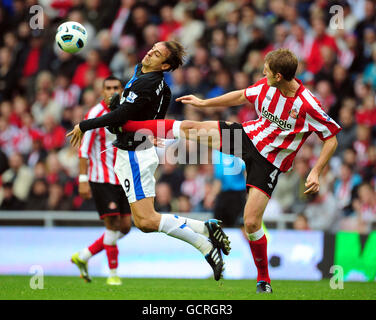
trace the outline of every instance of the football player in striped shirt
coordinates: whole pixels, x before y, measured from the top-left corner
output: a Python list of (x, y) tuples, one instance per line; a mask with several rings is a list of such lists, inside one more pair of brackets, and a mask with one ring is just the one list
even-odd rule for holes
[(136, 122), (128, 121), (122, 128), (128, 131), (136, 131), (146, 127), (155, 136), (166, 138), (183, 138), (196, 141), (205, 142), (210, 146), (223, 152), (241, 157), (246, 162), (248, 198), (244, 210), (244, 226), (248, 235), (250, 247), (258, 272), (257, 279), (256, 292), (272, 293), (268, 269), (267, 242), (262, 225), (263, 213), (275, 187), (280, 173), (291, 169), (294, 158), (301, 147), (311, 133), (315, 132), (323, 142), (322, 149), (319, 158), (307, 177), (305, 194), (310, 194), (318, 192), (320, 187), (319, 176), (333, 154), (337, 146), (336, 134), (341, 130), (340, 126), (324, 112), (319, 101), (295, 76), (298, 64), (298, 58), (288, 49), (279, 49), (268, 53), (265, 58), (264, 65), (264, 78), (247, 88), (230, 92), (218, 97), (203, 100), (193, 95), (189, 95), (178, 98), (177, 101), (201, 108), (238, 106), (248, 102), (253, 103), (259, 118), (242, 123), (233, 123), (222, 121), (209, 121), (201, 122), (193, 121), (157, 120)]
[[(88, 260), (93, 256), (105, 249), (107, 256), (110, 276), (107, 279), (107, 284), (112, 285), (121, 285), (121, 280), (117, 274), (118, 260), (118, 252), (117, 241), (129, 232), (131, 225), (131, 212), (128, 200), (114, 171), (114, 165), (116, 160), (117, 150), (112, 144), (116, 136), (104, 128), (99, 128), (93, 130), (87, 131), (83, 137), (79, 151), (79, 193), (82, 198), (87, 199), (93, 197), (100, 219), (104, 221), (105, 229), (104, 234), (93, 243), (72, 256), (71, 261), (79, 268), (81, 277), (87, 282), (91, 281), (88, 271)], [(112, 96), (116, 93), (120, 94), (122, 91), (122, 83), (118, 78), (110, 76), (103, 80), (103, 87), (102, 92), (103, 100), (99, 103), (91, 108), (86, 115), (84, 119), (91, 119), (99, 117), (110, 112), (109, 105)]]

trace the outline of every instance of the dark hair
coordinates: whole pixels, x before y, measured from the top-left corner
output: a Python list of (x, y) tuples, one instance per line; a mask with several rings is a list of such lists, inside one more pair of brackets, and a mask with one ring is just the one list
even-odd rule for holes
[(123, 85), (122, 79), (121, 81), (119, 78), (118, 78), (112, 75), (109, 76), (103, 80), (103, 89), (105, 85), (105, 83), (106, 81), (115, 80), (120, 82), (122, 87)]
[(179, 42), (175, 41), (165, 41), (164, 44), (169, 51), (170, 53), (168, 57), (165, 61), (164, 63), (170, 64), (170, 68), (164, 71), (172, 71), (176, 69), (183, 64), (184, 60), (185, 55), (186, 57), (186, 52), (184, 48)]
[(281, 48), (268, 53), (265, 58), (265, 62), (268, 63), (270, 70), (275, 74), (280, 73), (286, 81), (291, 81), (295, 76), (298, 65), (298, 60), (294, 53), (287, 49)]

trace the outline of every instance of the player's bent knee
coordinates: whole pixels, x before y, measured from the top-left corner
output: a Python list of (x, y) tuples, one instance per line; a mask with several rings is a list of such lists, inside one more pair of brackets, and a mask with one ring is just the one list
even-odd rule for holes
[(250, 233), (258, 231), (261, 227), (261, 221), (257, 221), (259, 220), (252, 217), (250, 218), (245, 218), (244, 221), (244, 226), (247, 232)]

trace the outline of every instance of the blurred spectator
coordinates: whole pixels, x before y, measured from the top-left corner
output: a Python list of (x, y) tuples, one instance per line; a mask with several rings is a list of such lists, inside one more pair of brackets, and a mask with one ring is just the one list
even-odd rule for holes
[(356, 125), (354, 117), (354, 112), (353, 108), (349, 107), (342, 107), (340, 110), (338, 123), (343, 129), (337, 134), (338, 146), (335, 152), (335, 155), (343, 156), (343, 152), (347, 149), (353, 146), (356, 139)]
[(72, 146), (69, 143), (69, 145), (59, 151), (57, 155), (60, 163), (61, 163), (63, 168), (68, 175), (68, 176), (72, 178), (76, 178), (79, 174), (79, 160), (77, 156), (77, 149)]
[(106, 29), (102, 29), (97, 35), (97, 42), (98, 40), (97, 48), (98, 52), (99, 50), (100, 59), (108, 66), (117, 50), (117, 46), (113, 45), (111, 41), (110, 34), (110, 30)]
[(12, 67), (13, 65), (12, 53), (10, 49), (6, 47), (2, 47), (4, 48), (0, 48), (0, 102), (11, 99), (17, 84), (17, 74)]
[(308, 224), (308, 219), (303, 213), (299, 213), (296, 217), (296, 218), (293, 224), (293, 228), (294, 230), (305, 231), (310, 230), (309, 223)]
[(375, 220), (376, 216), (376, 192), (372, 188), (370, 184), (364, 183), (359, 186), (357, 192), (358, 198), (354, 200), (353, 206), (357, 216), (358, 222), (358, 230), (360, 233), (367, 234), (372, 231), (372, 224)]
[(367, 65), (364, 71), (364, 82), (369, 84), (375, 91), (376, 89), (376, 43), (374, 43), (372, 49), (372, 62), (368, 64)]
[(131, 79), (134, 72), (135, 67), (138, 62), (135, 46), (135, 40), (133, 37), (125, 36), (121, 40), (119, 44), (120, 49), (114, 56), (110, 64), (110, 68), (114, 75), (119, 78), (124, 80), (126, 82)]
[(123, 29), (128, 19), (129, 19), (132, 6), (136, 3), (136, 0), (121, 0), (120, 6), (117, 11), (117, 13), (115, 17), (111, 26), (110, 33), (111, 31), (111, 40), (113, 44), (118, 44)]
[(265, 28), (265, 22), (261, 17), (257, 15), (256, 10), (252, 5), (246, 5), (240, 8), (240, 14), (241, 16), (238, 28), (238, 36), (239, 40), (240, 48), (245, 50), (247, 52), (251, 49), (246, 46), (257, 40), (255, 37), (257, 33), (255, 34), (254, 30), (260, 30)]
[(371, 144), (372, 143), (371, 138), (371, 129), (369, 126), (363, 125), (358, 125), (357, 128), (356, 135), (356, 139), (353, 145), (355, 152), (356, 150), (357, 156), (357, 167), (358, 165), (361, 169), (362, 168), (366, 165), (368, 161), (367, 156), (367, 150)]
[(27, 200), (27, 203), (25, 209), (28, 210), (38, 210), (36, 211), (46, 210), (47, 208), (48, 191), (48, 187), (46, 182), (43, 178), (39, 178), (34, 181), (30, 191), (30, 194)]
[(147, 6), (143, 3), (138, 3), (132, 6), (130, 14), (127, 20), (123, 29), (123, 34), (127, 35), (131, 35), (135, 38), (136, 42), (136, 50), (140, 49), (144, 43), (144, 38), (143, 31), (146, 26), (150, 23), (149, 11)]
[[(16, 151), (16, 147), (14, 143), (15, 138), (17, 137), (20, 131), (16, 126), (10, 124), (6, 118), (2, 116), (0, 116), (0, 146), (3, 152), (9, 157), (12, 153)], [(1, 105), (4, 106), (4, 104)]]
[(337, 222), (340, 215), (337, 205), (337, 201), (332, 192), (320, 192), (315, 194), (310, 197), (306, 207), (304, 213), (307, 218), (310, 229), (317, 230), (321, 230), (326, 231), (333, 232), (337, 231)]
[(161, 19), (161, 23), (158, 28), (159, 28), (159, 41), (167, 41), (175, 39), (181, 25), (178, 21), (175, 20), (173, 13), (173, 7), (170, 5), (166, 4), (161, 7), (160, 12)]
[(179, 30), (177, 40), (181, 42), (184, 47), (186, 48), (188, 56), (192, 55), (195, 42), (203, 35), (205, 26), (202, 21), (195, 19), (192, 11), (186, 10), (183, 14), (183, 19), (180, 21), (182, 25)]
[(25, 202), (19, 199), (14, 193), (13, 189), (13, 185), (11, 182), (7, 182), (3, 184), (3, 194), (2, 201), (0, 206), (0, 210), (23, 210), (25, 206)]
[(59, 149), (63, 147), (66, 141), (65, 137), (66, 133), (65, 129), (57, 122), (55, 120), (51, 115), (47, 115), (44, 120), (43, 125), (43, 136), (42, 140), (43, 144), (43, 148), (47, 151), (49, 151)]
[(172, 203), (172, 192), (170, 187), (168, 183), (162, 182), (160, 182), (156, 184), (156, 189), (155, 206), (155, 210), (159, 212), (171, 212), (172, 210), (171, 201)]
[(376, 105), (375, 96), (373, 95), (367, 95), (363, 100), (362, 104), (357, 108), (356, 113), (356, 122), (359, 124), (374, 127), (376, 126)]
[(205, 185), (204, 176), (200, 175), (198, 166), (189, 164), (184, 167), (184, 175), (185, 179), (181, 186), (181, 190), (182, 194), (189, 196), (193, 210), (196, 211), (199, 207), (201, 202), (204, 198), (205, 194)]
[(80, 94), (80, 89), (76, 84), (71, 84), (70, 79), (66, 74), (58, 74), (56, 78), (54, 91), (52, 95), (54, 100), (57, 105), (61, 106), (62, 109), (74, 107), (78, 102)]
[(70, 83), (75, 73), (77, 68), (83, 61), (78, 55), (74, 55), (66, 52), (59, 49), (57, 52), (57, 58), (54, 62), (52, 66), (52, 70), (57, 76), (59, 75), (63, 75), (67, 76), (70, 80)]
[(287, 37), (285, 43), (285, 47), (291, 50), (297, 56), (299, 60), (304, 61), (308, 59), (311, 51), (313, 42), (313, 38), (311, 34), (304, 32), (307, 30), (300, 24), (296, 23), (291, 26), (290, 34)]
[(180, 213), (188, 213), (192, 211), (192, 206), (190, 201), (190, 197), (186, 195), (180, 195), (178, 198), (178, 207), (177, 212)]
[(184, 180), (184, 172), (182, 168), (182, 167), (172, 164), (167, 161), (165, 164), (161, 165), (159, 169), (160, 173), (159, 177), (158, 182), (163, 183), (167, 183), (170, 187), (172, 191), (173, 197), (178, 197), (181, 193), (181, 186)]
[(41, 127), (45, 121), (46, 118), (51, 117), (56, 121), (54, 122), (60, 122), (62, 115), (62, 106), (56, 103), (52, 96), (52, 93), (41, 89), (37, 92), (36, 99), (35, 103), (31, 107), (31, 112), (35, 122), (38, 127)]
[(233, 35), (234, 36), (228, 36), (226, 42), (225, 52), (223, 57), (226, 67), (230, 69), (231, 70), (239, 70), (240, 66), (240, 62), (241, 54), (240, 45), (237, 36)]
[(9, 169), (4, 172), (1, 178), (4, 183), (8, 182), (12, 184), (13, 188), (13, 192), (14, 196), (18, 198), (19, 200), (24, 201), (27, 199), (33, 179), (33, 173), (31, 169), (26, 165), (25, 165), (21, 153), (13, 153), (9, 158)]
[(87, 58), (85, 62), (79, 65), (72, 79), (72, 83), (78, 85), (82, 90), (92, 84), (95, 78), (105, 78), (110, 75), (110, 71), (108, 67), (100, 59), (100, 53), (96, 50), (90, 50), (87, 55)]
[(0, 175), (2, 175), (9, 167), (8, 163), (8, 159), (5, 153), (0, 149)]
[(322, 55), (322, 51), (321, 49), (325, 46), (327, 46), (333, 50), (334, 50), (335, 54), (339, 53), (336, 43), (333, 37), (332, 37), (326, 33), (326, 26), (325, 21), (321, 18), (316, 17), (312, 19), (312, 24), (313, 30), (315, 34), (310, 54), (307, 60), (307, 69), (315, 74), (322, 68), (324, 62)]
[(334, 95), (330, 82), (326, 80), (320, 80), (316, 85), (316, 94), (317, 98), (321, 103), (322, 107), (326, 113), (329, 113), (337, 101), (337, 97)]
[(348, 164), (344, 163), (341, 166), (340, 175), (337, 179), (334, 184), (334, 193), (337, 203), (338, 208), (340, 209), (343, 216), (350, 215), (352, 211), (351, 204), (352, 199), (354, 195), (355, 188), (362, 182), (362, 177), (358, 174), (353, 172), (352, 168)]
[(357, 195), (353, 202), (354, 213), (345, 217), (340, 221), (340, 229), (343, 230), (355, 231), (363, 234), (367, 234), (372, 231), (373, 224), (375, 220), (376, 212), (376, 196), (375, 192), (372, 188), (369, 183), (362, 183), (357, 190)]
[(321, 67), (317, 72), (315, 75), (315, 82), (317, 83), (321, 81), (332, 81), (333, 77), (333, 73), (335, 64), (336, 64), (337, 58), (335, 51), (329, 46), (324, 46), (320, 47), (321, 63)]
[(47, 209), (50, 210), (71, 210), (72, 208), (72, 204), (71, 206), (72, 201), (69, 201), (69, 199), (65, 193), (62, 185), (58, 183), (54, 183), (50, 185), (49, 186), (49, 193), (47, 203)]
[(297, 157), (295, 160), (295, 164), (294, 169), (297, 173), (299, 177), (298, 182), (295, 186), (294, 196), (294, 200), (292, 204), (291, 209), (293, 213), (297, 213), (302, 212), (305, 208), (309, 199), (304, 192), (306, 190), (305, 183), (310, 170), (309, 160), (301, 157)]
[(299, 184), (299, 176), (295, 169), (290, 171), (278, 177), (278, 182), (275, 189), (273, 193), (273, 197), (277, 200), (281, 207), (284, 213), (292, 213), (292, 207), (295, 201), (295, 193), (298, 188)]
[(172, 96), (171, 95), (171, 99), (170, 106), (167, 112), (168, 114), (173, 116), (179, 119), (182, 119), (184, 105), (180, 102), (176, 102), (175, 100), (179, 97), (189, 93), (187, 89), (184, 76), (184, 72), (182, 69), (178, 68), (172, 74), (172, 83), (170, 87)]

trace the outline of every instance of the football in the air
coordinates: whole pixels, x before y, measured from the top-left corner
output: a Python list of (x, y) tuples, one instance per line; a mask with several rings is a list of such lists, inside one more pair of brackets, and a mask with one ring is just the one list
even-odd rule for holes
[(55, 38), (57, 44), (63, 51), (71, 53), (76, 53), (82, 49), (83, 49), (86, 44), (87, 40), (87, 32), (84, 26), (77, 22), (71, 21), (62, 23), (58, 28)]

